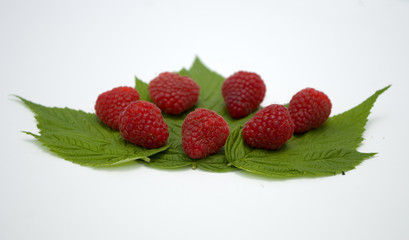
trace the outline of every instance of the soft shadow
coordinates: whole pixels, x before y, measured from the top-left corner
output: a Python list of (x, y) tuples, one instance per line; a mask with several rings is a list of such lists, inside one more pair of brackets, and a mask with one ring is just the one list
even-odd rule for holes
[(238, 170), (237, 173), (239, 175), (246, 178), (250, 179), (261, 180), (265, 181), (276, 182), (291, 181), (303, 179), (320, 179), (324, 178), (333, 177), (338, 175), (340, 174), (325, 176), (304, 176), (284, 177), (272, 177), (264, 175), (253, 173), (242, 170)]
[(8, 96), (9, 100), (13, 101), (13, 102), (21, 104), (23, 106), (25, 106), (23, 102), (18, 98), (18, 95), (10, 94), (8, 94)]
[(192, 166), (188, 166), (177, 168), (162, 168), (150, 166), (149, 165), (145, 163), (144, 165), (142, 162), (142, 166), (143, 165), (147, 168), (160, 171), (171, 172), (184, 172), (191, 171), (194, 170), (190, 167)]
[(28, 142), (28, 143), (36, 145), (38, 147), (44, 151), (46, 151), (55, 156), (57, 156), (57, 155), (50, 151), (37, 140), (32, 136), (23, 132), (20, 132), (26, 136), (33, 137), (31, 138), (23, 139), (23, 141)]
[[(114, 165), (99, 167), (89, 167), (97, 171), (117, 172), (125, 172), (137, 169), (142, 167), (140, 163), (137, 163), (137, 160), (133, 161), (118, 164)], [(88, 166), (83, 166), (86, 167)]]
[(375, 116), (373, 117), (369, 116), (365, 126), (364, 127), (365, 131), (367, 129), (369, 129), (373, 127), (373, 125), (377, 124), (386, 118), (383, 116)]

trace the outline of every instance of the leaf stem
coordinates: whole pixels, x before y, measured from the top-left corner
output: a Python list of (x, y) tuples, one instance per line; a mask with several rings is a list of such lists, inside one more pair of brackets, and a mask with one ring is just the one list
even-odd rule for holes
[(144, 156), (139, 159), (141, 159), (147, 162), (150, 162), (151, 161), (149, 157)]
[(197, 168), (197, 163), (198, 162), (194, 161), (192, 163), (192, 170), (196, 170)]

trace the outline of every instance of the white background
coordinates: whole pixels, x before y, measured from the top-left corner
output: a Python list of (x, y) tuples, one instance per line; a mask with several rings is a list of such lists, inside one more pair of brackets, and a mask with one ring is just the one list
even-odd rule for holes
[[(277, 1), (112, 1), (34, 1), (0, 0), (0, 67), (1, 95), (0, 226), (0, 239), (350, 239), (409, 239), (409, 161), (407, 152), (409, 71), (409, 0)], [(288, 102), (293, 94), (304, 87), (314, 87), (327, 93), (333, 102), (333, 114), (340, 113), (355, 106), (379, 89), (391, 84), (391, 88), (379, 97), (371, 113), (360, 151), (380, 153), (375, 157), (367, 160), (344, 176), (275, 180), (237, 172), (221, 174), (189, 170), (168, 171), (151, 169), (135, 163), (104, 169), (97, 169), (76, 165), (54, 156), (21, 130), (37, 133), (36, 123), (31, 112), (11, 95), (16, 94), (43, 105), (74, 108), (92, 112), (95, 101), (99, 93), (121, 85), (133, 86), (135, 75), (147, 82), (163, 71), (177, 71), (192, 64), (196, 55), (209, 67), (226, 77), (238, 70), (256, 71), (267, 83), (267, 94), (263, 105)]]

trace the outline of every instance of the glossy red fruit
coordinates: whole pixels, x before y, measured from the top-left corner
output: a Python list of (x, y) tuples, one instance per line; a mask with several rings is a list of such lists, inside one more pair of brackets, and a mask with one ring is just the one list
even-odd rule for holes
[(103, 93), (99, 95), (96, 102), (95, 107), (96, 114), (100, 120), (110, 127), (115, 130), (119, 129), (119, 116), (124, 109), (131, 103), (140, 99), (139, 92), (138, 94), (137, 90), (131, 87), (121, 86), (123, 87), (117, 87)]
[(266, 89), (264, 82), (258, 74), (250, 72), (240, 71), (225, 79), (222, 88), (222, 94), (228, 111), (231, 117), (236, 119), (241, 118), (246, 116), (257, 109), (263, 100), (265, 95)]
[(152, 100), (161, 110), (169, 114), (177, 115), (191, 108), (195, 105), (198, 100), (200, 89), (199, 85), (190, 78), (186, 76), (182, 76), (176, 73), (164, 72), (158, 76), (149, 83), (149, 93)]
[(166, 142), (168, 138), (169, 134), (168, 127), (163, 118), (161, 114), (161, 110), (156, 106), (152, 103), (145, 101), (140, 100), (132, 103), (127, 106), (125, 110), (121, 114), (119, 120), (119, 127), (122, 137), (126, 140), (137, 145), (142, 146), (148, 148), (157, 148), (163, 146)]
[(188, 114), (182, 125), (182, 140), (183, 148), (186, 154), (194, 159), (203, 158), (211, 154), (218, 152), (224, 145), (229, 134), (229, 127), (227, 123), (223, 118), (215, 112), (204, 108), (199, 108)]
[(294, 126), (287, 108), (282, 105), (272, 104), (260, 110), (250, 119), (245, 124), (242, 132), (243, 138), (246, 144), (251, 147), (256, 148), (260, 148), (272, 150), (279, 149), (293, 136)]
[(290, 115), (295, 125), (294, 132), (298, 133), (302, 133), (321, 126), (328, 118), (331, 112), (332, 105), (330, 100), (326, 94), (320, 91), (316, 90), (312, 88), (305, 88), (294, 95), (291, 100), (289, 104), (289, 109)]

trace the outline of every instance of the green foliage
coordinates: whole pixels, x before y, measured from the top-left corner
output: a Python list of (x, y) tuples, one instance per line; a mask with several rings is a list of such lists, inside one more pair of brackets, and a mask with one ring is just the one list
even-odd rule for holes
[[(229, 115), (225, 106), (221, 91), (224, 78), (206, 67), (197, 57), (190, 69), (183, 69), (178, 73), (190, 77), (200, 85), (200, 95), (196, 106), (181, 115), (176, 116), (163, 113), (164, 119), (168, 126), (170, 135), (166, 145), (157, 149), (148, 149), (134, 145), (123, 140), (119, 132), (111, 129), (99, 121), (94, 114), (67, 108), (52, 108), (39, 105), (20, 97), (23, 103), (34, 112), (38, 123), (39, 135), (27, 132), (38, 140), (51, 151), (65, 159), (81, 165), (92, 166), (107, 166), (140, 159), (148, 166), (156, 168), (169, 169), (185, 168), (190, 167), (215, 172), (226, 172), (238, 169), (273, 177), (322, 176), (338, 174), (353, 169), (364, 160), (374, 155), (374, 153), (361, 153), (356, 150), (362, 141), (362, 136), (367, 119), (371, 109), (378, 96), (387, 90), (390, 86), (380, 90), (356, 107), (341, 114), (332, 117), (321, 127), (303, 134), (295, 134), (282, 149), (275, 151), (249, 148), (244, 142), (241, 135), (242, 127), (248, 119), (253, 116), (255, 112), (242, 119), (232, 119)], [(206, 108), (217, 112), (228, 122), (231, 133), (224, 148), (217, 153), (209, 156), (204, 159), (194, 160), (187, 156), (183, 150), (181, 138), (181, 126), (187, 114), (197, 108)], [(138, 91), (142, 100), (151, 101), (148, 90), (148, 84), (135, 77), (135, 87)]]
[[(167, 151), (157, 154), (151, 157), (152, 161), (146, 164), (149, 166), (159, 168), (180, 168), (189, 166), (195, 168), (216, 172), (225, 172), (235, 170), (235, 167), (229, 166), (223, 149), (217, 153), (209, 156), (204, 159), (196, 160), (192, 159), (184, 153), (182, 145), (181, 134), (181, 126), (187, 114), (197, 108), (206, 108), (214, 111), (221, 115), (228, 123), (231, 129), (245, 123), (254, 113), (245, 118), (238, 120), (233, 120), (229, 115), (225, 107), (223, 98), (221, 92), (221, 87), (225, 78), (210, 70), (197, 58), (189, 70), (183, 69), (179, 72), (179, 74), (190, 77), (196, 81), (200, 87), (200, 92), (199, 99), (195, 107), (189, 111), (177, 116), (166, 114), (164, 114), (165, 122), (168, 124), (170, 135), (168, 140), (170, 147)], [(141, 85), (141, 83), (136, 83), (136, 85)], [(136, 79), (137, 82), (141, 80)]]
[(149, 86), (148, 84), (142, 81), (138, 78), (135, 75), (135, 88), (138, 92), (140, 96), (140, 100), (151, 101), (149, 94), (148, 86)]
[(165, 150), (170, 146), (167, 144), (161, 148), (153, 149), (148, 149), (126, 142), (121, 136), (119, 132), (111, 129), (97, 119), (96, 115), (66, 108), (52, 108), (33, 103), (23, 98), (19, 97), (25, 105), (31, 109), (36, 114), (37, 126), (40, 131), (40, 136), (29, 132), (24, 132), (33, 136), (51, 151), (63, 158), (77, 164), (96, 167), (112, 165), (139, 159), (146, 161), (150, 161), (149, 156)]
[(229, 137), (226, 144), (226, 156), (230, 163), (237, 167), (247, 171), (264, 175), (275, 177), (318, 176), (324, 176), (338, 174), (352, 169), (366, 159), (376, 154), (374, 153), (360, 153), (356, 149), (363, 140), (362, 136), (367, 119), (371, 109), (378, 96), (388, 89), (390, 86), (378, 91), (362, 103), (350, 110), (338, 115), (332, 117), (321, 127), (303, 134), (294, 135), (286, 144), (282, 149), (275, 151), (249, 148), (244, 142), (241, 133), (242, 127), (236, 128)]

